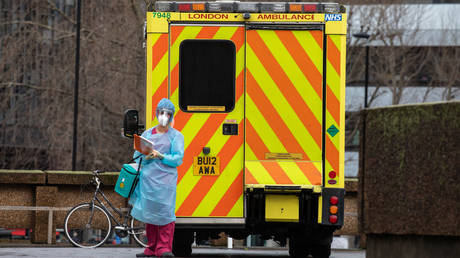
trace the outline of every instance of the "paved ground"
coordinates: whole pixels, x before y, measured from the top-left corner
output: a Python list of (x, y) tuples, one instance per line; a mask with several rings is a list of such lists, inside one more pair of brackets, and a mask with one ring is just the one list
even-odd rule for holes
[[(65, 248), (59, 247), (30, 247), (4, 248), (0, 247), (0, 257), (48, 257), (52, 258), (57, 257), (111, 257), (135, 257), (136, 253), (142, 252), (143, 249), (139, 248), (121, 248), (111, 247), (107, 248), (102, 247), (94, 249), (86, 249), (69, 247)], [(269, 250), (253, 249), (248, 250), (240, 249), (226, 249), (204, 248), (194, 248), (192, 256), (195, 257), (260, 257), (289, 257), (287, 250), (283, 249), (273, 249)], [(331, 258), (365, 258), (365, 251), (361, 250), (334, 250), (332, 253)]]

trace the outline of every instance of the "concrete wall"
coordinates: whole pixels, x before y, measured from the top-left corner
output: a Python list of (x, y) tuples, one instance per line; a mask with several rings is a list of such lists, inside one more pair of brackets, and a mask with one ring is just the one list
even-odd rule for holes
[[(94, 193), (94, 187), (90, 184), (91, 172), (42, 171), (0, 170), (0, 206), (38, 206), (61, 207), (72, 207), (77, 204), (89, 201)], [(7, 228), (27, 228), (33, 230), (32, 239), (34, 243), (47, 243), (48, 217), (48, 211), (8, 211), (0, 210), (0, 227)], [(126, 207), (126, 199), (120, 196), (113, 191), (114, 185), (118, 177), (118, 173), (104, 173), (101, 178), (103, 182), (102, 190), (113, 204), (117, 207)], [(55, 211), (53, 214), (53, 233), (56, 228), (63, 228), (63, 223), (67, 211)], [(55, 234), (52, 234), (52, 241), (55, 242)]]
[[(92, 176), (90, 172), (43, 171), (13, 170), (0, 170), (0, 206), (38, 206), (61, 207), (72, 207), (80, 203), (86, 202), (91, 199), (94, 192), (94, 187), (89, 183)], [(0, 210), (0, 227), (7, 228), (26, 228), (33, 229), (32, 241), (36, 243), (46, 243), (47, 239), (48, 221), (48, 211), (6, 211)], [(357, 179), (346, 180), (345, 213), (345, 223), (342, 229), (336, 232), (336, 235), (358, 235), (357, 200)], [(114, 186), (118, 177), (117, 171), (100, 175), (103, 182), (102, 190), (110, 200), (117, 207), (127, 207), (127, 199), (120, 196), (113, 191)], [(53, 214), (53, 233), (56, 228), (63, 228), (63, 224), (67, 211), (55, 211)], [(52, 234), (53, 238), (53, 244), (55, 241), (55, 234)]]

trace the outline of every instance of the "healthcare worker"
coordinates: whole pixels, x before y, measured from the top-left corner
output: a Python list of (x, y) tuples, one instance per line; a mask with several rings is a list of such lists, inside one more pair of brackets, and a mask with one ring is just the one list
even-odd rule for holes
[(148, 246), (143, 253), (137, 254), (136, 257), (173, 257), (172, 250), (172, 245), (176, 218), (175, 213), (176, 188), (177, 180), (177, 166), (181, 165), (184, 153), (184, 137), (180, 132), (171, 127), (175, 110), (173, 103), (169, 100), (164, 98), (158, 103), (156, 111), (156, 116), (159, 122), (158, 125), (143, 132), (142, 137), (146, 138), (154, 143), (154, 151), (149, 155), (143, 155), (136, 151), (134, 157), (141, 155), (142, 159), (141, 172), (139, 182), (129, 202), (133, 207), (131, 215), (138, 220), (146, 223), (146, 231), (148, 242)]

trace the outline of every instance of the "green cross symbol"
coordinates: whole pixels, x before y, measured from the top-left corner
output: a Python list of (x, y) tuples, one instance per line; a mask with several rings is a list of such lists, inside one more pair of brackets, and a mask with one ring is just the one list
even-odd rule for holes
[(330, 126), (327, 130), (327, 132), (331, 135), (329, 136), (334, 137), (339, 131), (335, 125), (334, 124)]

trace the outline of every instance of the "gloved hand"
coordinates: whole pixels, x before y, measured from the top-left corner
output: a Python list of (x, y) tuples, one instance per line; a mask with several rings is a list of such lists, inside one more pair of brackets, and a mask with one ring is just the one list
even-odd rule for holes
[(159, 158), (157, 159), (162, 159), (164, 158), (163, 154), (162, 154), (159, 152), (155, 150), (153, 150), (151, 154), (147, 156), (146, 157), (147, 160), (154, 159)]

